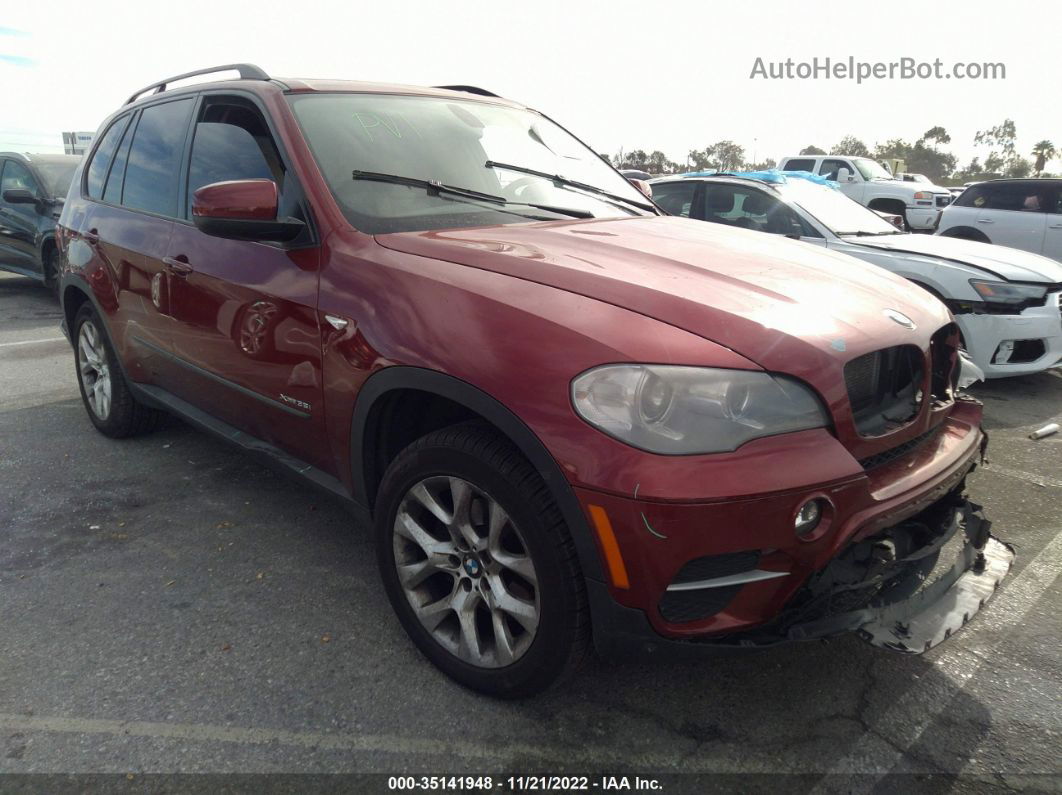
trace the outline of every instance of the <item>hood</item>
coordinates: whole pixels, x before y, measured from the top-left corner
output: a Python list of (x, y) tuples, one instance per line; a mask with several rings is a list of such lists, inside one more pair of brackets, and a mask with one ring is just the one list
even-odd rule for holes
[[(930, 334), (950, 319), (946, 309), (929, 294), (885, 270), (817, 246), (772, 235), (676, 217), (642, 217), (636, 218), (543, 223), (381, 235), (375, 239), (383, 246), (411, 254), (458, 263), (540, 283), (616, 305), (700, 335), (737, 352), (768, 370), (790, 373), (813, 383), (827, 381), (843, 390), (843, 379), (838, 378), (840, 363), (871, 350), (906, 343), (927, 347)], [(911, 331), (886, 315), (885, 310), (899, 311), (913, 320), (917, 328)]]
[(897, 234), (874, 237), (843, 237), (844, 242), (852, 245), (887, 250), (901, 254), (905, 253), (929, 256), (961, 263), (986, 271), (988, 277), (996, 276), (1013, 281), (1049, 283), (1062, 283), (1062, 263), (1043, 256), (1003, 246), (936, 235), (906, 234)]
[(919, 192), (925, 192), (950, 196), (951, 194), (948, 188), (930, 183), (922, 183), (893, 178), (879, 178), (872, 179), (871, 182), (882, 185), (887, 185), (893, 187), (899, 187), (913, 194)]

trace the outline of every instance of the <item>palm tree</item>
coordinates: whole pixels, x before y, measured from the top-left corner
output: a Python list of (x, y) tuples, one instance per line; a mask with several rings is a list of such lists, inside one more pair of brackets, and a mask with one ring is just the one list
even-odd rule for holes
[(1036, 176), (1040, 176), (1044, 169), (1048, 161), (1055, 157), (1057, 153), (1056, 149), (1052, 142), (1046, 139), (1037, 143), (1033, 148), (1032, 153), (1035, 158), (1035, 170)]

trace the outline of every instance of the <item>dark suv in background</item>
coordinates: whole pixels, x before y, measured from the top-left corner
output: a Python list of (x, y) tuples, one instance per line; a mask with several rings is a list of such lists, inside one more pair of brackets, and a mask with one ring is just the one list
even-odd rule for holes
[(964, 498), (964, 481), (984, 449), (980, 404), (957, 392), (959, 331), (941, 302), (882, 269), (783, 238), (666, 216), (598, 155), (542, 114), (481, 89), (273, 79), (252, 65), (238, 65), (239, 79), (168, 89), (166, 80), (139, 92), (106, 121), (72, 187), (60, 221), (63, 308), (88, 417), (100, 432), (116, 438), (149, 430), (166, 409), (341, 496), (375, 526), (381, 581), (404, 628), (425, 655), (458, 682), (491, 694), (516, 697), (537, 691), (574, 670), (592, 643), (610, 657), (746, 648), (855, 631), (883, 648), (916, 653), (941, 642), (976, 612), (1009, 569), (1011, 555)]
[(80, 160), (80, 156), (26, 154), (3, 152), (0, 156), (0, 268), (39, 280), (58, 293), (58, 253), (55, 243), (55, 225), (75, 171)]

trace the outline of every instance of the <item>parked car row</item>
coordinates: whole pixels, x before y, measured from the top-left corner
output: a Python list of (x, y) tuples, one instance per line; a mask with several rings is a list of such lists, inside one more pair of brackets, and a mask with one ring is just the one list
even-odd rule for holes
[(54, 242), (56, 221), (80, 158), (66, 155), (29, 155), (3, 151), (0, 155), (0, 268), (36, 279), (58, 292), (58, 252)]
[(961, 239), (905, 233), (833, 188), (801, 178), (806, 172), (693, 176), (658, 179), (652, 182), (654, 200), (669, 213), (757, 231), (779, 234), (841, 252), (903, 276), (942, 300), (949, 307), (962, 333), (964, 345), (988, 379), (1038, 372), (1062, 362), (1062, 263), (1024, 251)]
[(160, 81), (138, 92), (106, 119), (71, 185), (58, 225), (63, 315), (87, 417), (100, 433), (117, 439), (148, 432), (169, 412), (330, 491), (375, 527), (381, 584), (409, 637), (433, 664), (465, 686), (505, 698), (533, 694), (571, 674), (592, 646), (610, 658), (700, 656), (854, 632), (884, 650), (919, 653), (949, 638), (989, 601), (1014, 558), (965, 494), (965, 479), (986, 451), (980, 404), (958, 389), (969, 377), (960, 339), (987, 331), (957, 323), (942, 301), (893, 272), (850, 256), (915, 258), (907, 243), (888, 247), (896, 227), (845, 198), (801, 189), (801, 183), (722, 178), (660, 182), (657, 206), (576, 138), (536, 111), (472, 86), (430, 88), (273, 78), (254, 65), (238, 64), (239, 78), (168, 88), (176, 81), (217, 72), (209, 69)]

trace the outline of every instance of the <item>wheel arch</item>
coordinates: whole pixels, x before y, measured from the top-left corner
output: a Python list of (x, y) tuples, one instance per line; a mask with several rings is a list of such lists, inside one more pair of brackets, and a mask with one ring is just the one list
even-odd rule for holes
[(982, 230), (964, 225), (958, 225), (946, 229), (939, 234), (942, 236), (976, 241), (978, 242), (991, 243), (990, 239)]
[[(458, 378), (433, 370), (411, 366), (397, 365), (382, 369), (370, 377), (359, 391), (354, 408), (350, 438), (352, 493), (355, 501), (372, 511), (385, 467), (402, 448), (425, 433), (455, 422), (476, 419), (485, 421), (517, 448), (543, 479), (565, 520), (576, 547), (584, 577), (603, 581), (603, 572), (596, 545), (580, 505), (570, 484), (556, 461), (534, 432), (510, 409), (484, 391)], [(432, 404), (432, 415), (414, 414), (428, 417), (427, 422), (412, 423), (413, 427), (397, 426), (393, 421), (399, 408), (410, 408), (410, 402), (421, 407)]]
[(897, 197), (879, 197), (870, 201), (867, 206), (871, 209), (899, 214), (905, 217), (905, 212), (908, 204), (902, 199)]

